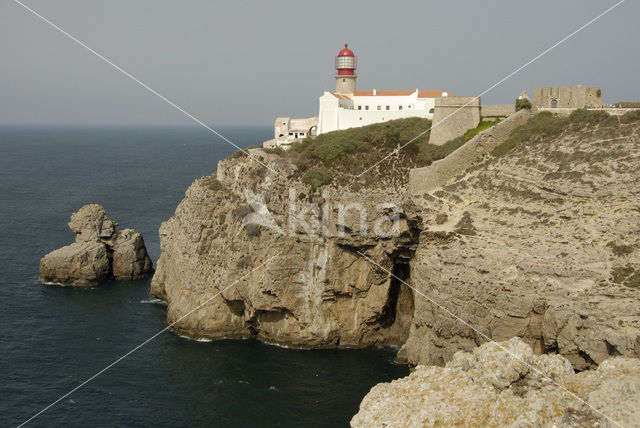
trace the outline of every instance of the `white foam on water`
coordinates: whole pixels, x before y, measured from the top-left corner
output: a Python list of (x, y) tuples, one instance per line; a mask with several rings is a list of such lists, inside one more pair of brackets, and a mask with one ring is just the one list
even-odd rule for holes
[(139, 303), (146, 304), (156, 304), (160, 305), (167, 306), (167, 304), (164, 300), (156, 298), (150, 298), (148, 299), (139, 301), (141, 302)]
[(205, 337), (199, 337), (197, 338), (184, 335), (178, 334), (178, 337), (188, 340), (193, 341), (206, 343), (213, 342), (214, 339), (209, 338)]
[(93, 285), (90, 286), (86, 285), (81, 285), (79, 286), (71, 284), (65, 284), (57, 282), (47, 281), (40, 279), (39, 278), (39, 282), (45, 285), (51, 286), (68, 287), (69, 287), (77, 289), (96, 289), (97, 286)]
[(71, 285), (59, 283), (57, 282), (47, 281), (39, 280), (45, 285), (52, 285), (66, 287), (72, 286)]

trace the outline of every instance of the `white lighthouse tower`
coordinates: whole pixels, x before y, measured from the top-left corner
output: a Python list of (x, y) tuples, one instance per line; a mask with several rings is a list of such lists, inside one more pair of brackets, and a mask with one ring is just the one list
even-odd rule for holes
[(356, 89), (356, 83), (357, 75), (354, 73), (357, 66), (357, 61), (353, 52), (348, 48), (348, 44), (345, 43), (344, 47), (335, 58), (335, 67), (338, 73), (335, 75), (336, 83), (336, 94), (353, 95)]

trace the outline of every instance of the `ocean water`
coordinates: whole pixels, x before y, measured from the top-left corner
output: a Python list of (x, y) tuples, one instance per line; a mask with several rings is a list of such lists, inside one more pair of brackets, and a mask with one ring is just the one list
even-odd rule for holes
[[(149, 281), (109, 282), (93, 288), (81, 289), (42, 284), (38, 279), (38, 260), (49, 251), (72, 242), (74, 236), (67, 226), (71, 213), (87, 203), (103, 204), (109, 217), (142, 233), (154, 263), (160, 255), (158, 229), (162, 221), (170, 217), (193, 179), (214, 172), (218, 161), (236, 150), (207, 131), (196, 128), (0, 127), (0, 427), (17, 426), (165, 327), (166, 307), (149, 298)], [(374, 384), (407, 375), (407, 367), (393, 363), (394, 349), (371, 348), (362, 350), (295, 350), (266, 345), (254, 340), (234, 341), (196, 342), (165, 332), (30, 422), (27, 426), (103, 427), (122, 426), (346, 426), (363, 397)], [(227, 128), (220, 131), (241, 147), (256, 144), (270, 136), (270, 128)]]

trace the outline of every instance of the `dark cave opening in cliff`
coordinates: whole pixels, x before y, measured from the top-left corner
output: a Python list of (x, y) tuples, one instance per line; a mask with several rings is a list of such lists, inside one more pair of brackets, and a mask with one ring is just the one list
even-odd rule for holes
[(406, 285), (402, 283), (407, 283), (410, 275), (410, 267), (406, 260), (402, 259), (394, 263), (386, 304), (385, 303), (380, 320), (380, 325), (385, 328), (390, 327), (396, 321), (396, 317), (398, 313), (398, 301), (402, 287), (406, 287)]

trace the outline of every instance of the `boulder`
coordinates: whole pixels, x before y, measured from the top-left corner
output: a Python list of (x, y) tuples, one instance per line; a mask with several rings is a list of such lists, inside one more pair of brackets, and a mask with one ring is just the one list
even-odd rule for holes
[(99, 282), (108, 278), (110, 271), (110, 261), (106, 245), (100, 242), (76, 242), (53, 251), (43, 257), (40, 262), (40, 276), (43, 281), (59, 283), (67, 285), (86, 286), (97, 285)]
[(147, 253), (143, 237), (140, 233), (132, 229), (126, 229), (119, 232), (113, 247), (113, 262), (112, 266), (113, 274), (116, 280), (134, 280), (143, 278), (153, 271), (153, 264)]
[(351, 421), (351, 427), (432, 427), (441, 426), (454, 427), (471, 426), (484, 427), (501, 426), (612, 427), (617, 426), (640, 427), (640, 359), (617, 357), (606, 360), (596, 369), (575, 374), (568, 360), (558, 354), (534, 356), (531, 348), (517, 337), (502, 343), (488, 342), (470, 352), (457, 352), (446, 367), (430, 366), (418, 366), (408, 377), (374, 386), (361, 403), (359, 411)]
[(147, 253), (142, 234), (132, 229), (120, 230), (117, 223), (108, 218), (103, 207), (97, 204), (92, 204), (84, 206), (71, 216), (71, 220), (68, 225), (75, 234), (75, 243), (61, 248), (50, 253), (40, 260), (40, 276), (43, 281), (80, 286), (89, 286), (96, 285), (101, 281), (113, 278), (117, 280), (135, 280), (143, 278), (153, 273), (153, 264)]
[(106, 213), (103, 207), (97, 204), (89, 204), (84, 206), (71, 216), (71, 220), (68, 224), (70, 228), (76, 235), (76, 242), (93, 242), (99, 240), (112, 240), (116, 235), (118, 231), (117, 223), (112, 221), (107, 218)]

